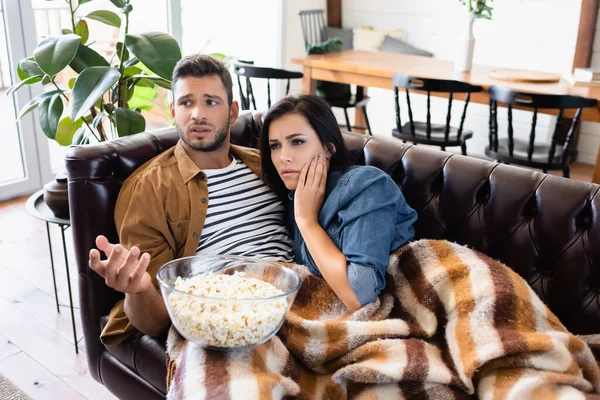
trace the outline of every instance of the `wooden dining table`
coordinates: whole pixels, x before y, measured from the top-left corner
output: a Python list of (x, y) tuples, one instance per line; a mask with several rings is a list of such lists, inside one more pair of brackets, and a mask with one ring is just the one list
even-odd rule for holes
[[(488, 88), (492, 85), (499, 85), (519, 91), (548, 94), (568, 94), (598, 99), (599, 105), (595, 108), (587, 108), (582, 111), (582, 121), (600, 122), (600, 90), (600, 86), (573, 86), (563, 78), (556, 82), (531, 82), (494, 79), (489, 75), (498, 68), (491, 66), (473, 65), (471, 72), (455, 72), (453, 62), (436, 58), (393, 53), (348, 50), (341, 52), (307, 56), (302, 58), (294, 58), (292, 62), (303, 66), (302, 92), (315, 94), (317, 80), (354, 84), (363, 88), (363, 94), (370, 87), (393, 89), (392, 76), (397, 73), (425, 78), (456, 80), (482, 86), (485, 90), (480, 93), (472, 93), (470, 101), (474, 103), (489, 104)], [(595, 183), (600, 183), (600, 150), (592, 178)], [(355, 113), (355, 126), (364, 126), (362, 113)], [(571, 117), (575, 114), (573, 109), (572, 112), (565, 111), (564, 116)], [(556, 111), (539, 109), (539, 112), (552, 114)]]

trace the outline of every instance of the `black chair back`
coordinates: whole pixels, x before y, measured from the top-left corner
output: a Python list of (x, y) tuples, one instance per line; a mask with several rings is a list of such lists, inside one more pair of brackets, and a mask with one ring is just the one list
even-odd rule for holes
[[(242, 110), (249, 110), (251, 104), (255, 111), (257, 108), (253, 87), (251, 82), (251, 78), (267, 80), (267, 104), (269, 109), (271, 106), (271, 89), (270, 80), (287, 80), (285, 94), (287, 95), (290, 90), (290, 83), (292, 79), (299, 79), (303, 78), (303, 74), (299, 72), (285, 70), (265, 67), (260, 67), (247, 64), (234, 64), (234, 71), (237, 76), (241, 106)], [(242, 85), (240, 76), (245, 78), (245, 85)]]
[(448, 103), (445, 127), (444, 128), (444, 140), (448, 143), (451, 125), (451, 114), (453, 101), (455, 93), (466, 93), (463, 111), (457, 133), (457, 140), (461, 139), (467, 108), (469, 104), (471, 93), (482, 92), (482, 87), (459, 81), (432, 79), (405, 75), (397, 73), (392, 78), (394, 88), (396, 119), (397, 130), (401, 133), (402, 127), (400, 109), (399, 92), (399, 88), (405, 89), (408, 110), (410, 134), (414, 137), (416, 130), (410, 98), (410, 90), (419, 91), (423, 91), (427, 93), (427, 112), (426, 116), (425, 129), (427, 140), (431, 140), (432, 127), (431, 120), (431, 93), (448, 93)]
[[(593, 107), (597, 106), (597, 100), (578, 96), (541, 94), (514, 91), (510, 89), (498, 86), (491, 86), (489, 90), (490, 98), (489, 137), (489, 153), (500, 161), (510, 162), (542, 169), (563, 169), (564, 174), (568, 177), (568, 160), (572, 151), (574, 135), (581, 117), (582, 108)], [(557, 118), (550, 146), (547, 147), (547, 162), (540, 162), (534, 159), (536, 129), (538, 109), (553, 110), (558, 110)], [(527, 150), (527, 160), (522, 160), (515, 156), (514, 152), (515, 148), (513, 117), (513, 107), (529, 110), (533, 110), (532, 121)], [(508, 158), (504, 158), (499, 154), (498, 125), (498, 103), (506, 104), (508, 111)], [(577, 109), (566, 136), (559, 162), (555, 161), (557, 146), (564, 118), (563, 114), (565, 109)]]
[(305, 48), (313, 44), (322, 42), (328, 39), (326, 29), (325, 30), (326, 24), (323, 9), (316, 9), (312, 10), (304, 10), (299, 12), (305, 46)]

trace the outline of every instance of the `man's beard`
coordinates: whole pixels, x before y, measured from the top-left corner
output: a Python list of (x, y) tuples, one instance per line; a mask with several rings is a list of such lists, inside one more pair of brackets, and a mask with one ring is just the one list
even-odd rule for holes
[[(185, 143), (194, 150), (204, 152), (212, 152), (217, 150), (222, 147), (227, 139), (229, 131), (230, 125), (229, 119), (216, 133), (214, 141), (210, 143), (205, 143), (201, 141), (195, 144), (190, 142), (185, 136), (184, 132), (177, 125), (177, 130), (181, 139)], [(193, 125), (198, 125), (211, 126), (206, 123), (199, 123)]]

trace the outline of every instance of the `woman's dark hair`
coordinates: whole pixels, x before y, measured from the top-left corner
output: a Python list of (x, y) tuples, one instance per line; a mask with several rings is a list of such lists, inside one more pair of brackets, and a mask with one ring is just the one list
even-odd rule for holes
[(263, 181), (273, 189), (281, 198), (286, 199), (287, 190), (271, 160), (271, 151), (268, 134), (271, 123), (287, 114), (294, 113), (300, 114), (306, 119), (317, 134), (321, 143), (328, 148), (332, 155), (330, 159), (330, 169), (344, 170), (354, 164), (346, 145), (338, 124), (329, 104), (319, 96), (302, 94), (300, 95), (284, 97), (269, 110), (264, 118), (259, 144), (261, 155), (261, 172)]

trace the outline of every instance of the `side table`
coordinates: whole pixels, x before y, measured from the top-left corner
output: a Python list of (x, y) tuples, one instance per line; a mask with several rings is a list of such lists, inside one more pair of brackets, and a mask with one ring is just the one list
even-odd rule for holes
[(44, 201), (43, 196), (44, 190), (42, 189), (30, 196), (26, 203), (26, 210), (33, 216), (41, 220), (45, 221), (46, 225), (48, 243), (50, 256), (57, 312), (60, 313), (56, 282), (55, 270), (49, 224), (55, 224), (59, 226), (61, 230), (63, 250), (66, 269), (68, 289), (74, 341), (76, 354), (78, 351), (78, 347), (74, 311), (69, 269), (68, 258), (65, 239), (65, 230), (70, 227), (70, 220), (56, 217), (48, 207)]

